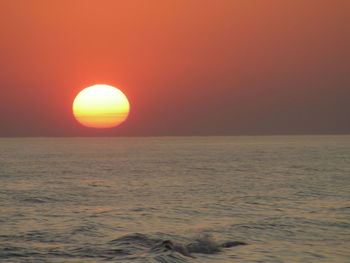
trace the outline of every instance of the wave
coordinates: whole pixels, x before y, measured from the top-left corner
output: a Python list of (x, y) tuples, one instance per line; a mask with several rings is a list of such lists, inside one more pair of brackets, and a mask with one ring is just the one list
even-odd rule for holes
[[(105, 243), (95, 244), (88, 243), (83, 246), (75, 246), (70, 243), (69, 248), (57, 247), (49, 247), (45, 248), (32, 246), (28, 247), (17, 247), (9, 246), (9, 243), (0, 245), (0, 259), (10, 259), (14, 262), (18, 262), (14, 259), (26, 258), (35, 260), (36, 262), (48, 260), (53, 257), (60, 258), (69, 258), (83, 262), (88, 259), (95, 258), (97, 263), (98, 259), (103, 261), (134, 262), (148, 262), (171, 263), (187, 263), (192, 261), (199, 254), (215, 254), (232, 247), (247, 244), (243, 242), (237, 241), (216, 242), (211, 236), (207, 235), (201, 236), (195, 239), (190, 239), (183, 237), (170, 235), (163, 233), (158, 233), (154, 235), (149, 235), (138, 233), (135, 233), (123, 236)], [(42, 235), (31, 235), (31, 241), (42, 241)]]
[(225, 249), (246, 244), (246, 243), (239, 241), (233, 241), (217, 242), (209, 235), (204, 235), (185, 243), (172, 239), (155, 238), (150, 236), (138, 233), (124, 236), (120, 238), (110, 241), (110, 243), (122, 249), (127, 250), (132, 254), (145, 253), (152, 257), (152, 255), (157, 262), (186, 262), (190, 258), (196, 258), (195, 254), (217, 254)]

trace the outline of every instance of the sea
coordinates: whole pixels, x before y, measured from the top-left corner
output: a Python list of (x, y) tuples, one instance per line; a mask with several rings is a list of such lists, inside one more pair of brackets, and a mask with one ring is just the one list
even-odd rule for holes
[(277, 262), (350, 262), (350, 135), (328, 136), (316, 136), (149, 137), (0, 138), (0, 262), (55, 262), (126, 262), (186, 263)]

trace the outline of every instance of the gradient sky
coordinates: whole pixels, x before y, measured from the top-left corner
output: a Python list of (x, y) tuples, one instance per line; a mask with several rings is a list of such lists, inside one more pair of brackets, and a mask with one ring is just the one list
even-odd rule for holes
[[(147, 0), (142, 1), (90, 0), (0, 0), (0, 136), (71, 136), (112, 135), (200, 135), (350, 133), (350, 1), (327, 0), (249, 0)], [(118, 128), (99, 130), (84, 127), (77, 123), (72, 114), (71, 105), (75, 96), (82, 88), (98, 83), (110, 84), (118, 87), (128, 96), (131, 106), (131, 113), (128, 120)]]

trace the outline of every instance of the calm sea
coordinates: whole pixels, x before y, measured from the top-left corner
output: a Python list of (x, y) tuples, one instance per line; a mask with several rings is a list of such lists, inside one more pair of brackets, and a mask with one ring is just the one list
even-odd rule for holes
[(350, 136), (274, 136), (270, 137), (161, 137), (127, 138), (0, 138), (0, 262), (202, 262), (350, 262)]

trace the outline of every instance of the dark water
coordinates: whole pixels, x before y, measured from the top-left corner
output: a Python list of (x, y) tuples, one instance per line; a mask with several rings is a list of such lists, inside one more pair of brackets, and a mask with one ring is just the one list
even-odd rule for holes
[[(135, 138), (32, 138), (0, 139), (0, 262), (275, 262), (350, 262), (350, 136), (282, 136), (278, 137), (189, 137)], [(223, 245), (237, 240), (248, 244), (229, 247)], [(170, 245), (161, 244), (169, 239)]]

